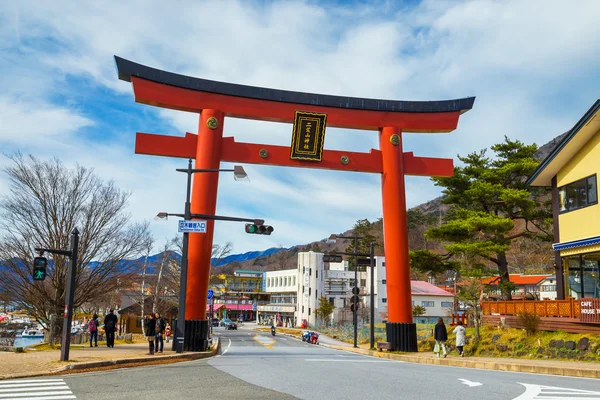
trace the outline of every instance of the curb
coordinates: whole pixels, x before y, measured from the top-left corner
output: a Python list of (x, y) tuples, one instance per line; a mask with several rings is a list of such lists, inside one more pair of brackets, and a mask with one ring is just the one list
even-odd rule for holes
[(210, 351), (199, 353), (189, 353), (170, 355), (130, 358), (95, 361), (84, 362), (73, 364), (69, 364), (53, 370), (34, 373), (30, 373), (0, 376), (0, 381), (5, 380), (54, 375), (61, 372), (74, 371), (91, 368), (99, 368), (118, 365), (126, 365), (132, 367), (136, 365), (158, 360), (168, 360), (189, 361), (212, 357), (216, 355), (221, 349), (221, 342), (218, 337), (215, 337), (216, 343)]
[(427, 358), (401, 354), (397, 354), (361, 349), (350, 348), (336, 345), (320, 344), (322, 346), (338, 350), (348, 351), (369, 356), (413, 363), (480, 369), (503, 371), (542, 374), (575, 377), (600, 379), (600, 369), (596, 368), (577, 368), (566, 366), (560, 367), (526, 364), (508, 364), (501, 361), (483, 361), (448, 358)]

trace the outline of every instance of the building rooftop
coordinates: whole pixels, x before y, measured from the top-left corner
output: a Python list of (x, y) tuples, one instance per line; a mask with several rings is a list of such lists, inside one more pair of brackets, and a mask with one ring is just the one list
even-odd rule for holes
[[(510, 281), (516, 285), (536, 285), (543, 280), (552, 275), (510, 275), (509, 277)], [(493, 285), (499, 283), (501, 277), (497, 276), (492, 276), (494, 277), (483, 278), (482, 281), (483, 284), (489, 284)]]
[(412, 295), (423, 295), (440, 296), (444, 296), (453, 297), (453, 294), (425, 281), (411, 281), (411, 291)]

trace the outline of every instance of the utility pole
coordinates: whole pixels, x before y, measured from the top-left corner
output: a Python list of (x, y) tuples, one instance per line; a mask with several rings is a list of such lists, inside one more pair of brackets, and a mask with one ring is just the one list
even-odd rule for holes
[[(355, 230), (354, 233), (354, 258), (355, 278), (353, 294), (355, 291), (357, 296), (359, 291), (358, 278), (358, 254), (357, 256), (358, 248), (358, 236)], [(356, 304), (354, 308), (353, 316), (354, 326), (354, 348), (357, 348), (357, 335), (358, 313), (358, 304)]]
[(374, 348), (375, 334), (374, 332), (375, 318), (374, 289), (375, 285), (374, 284), (374, 275), (375, 266), (374, 253), (375, 243), (371, 241), (370, 246), (370, 269), (371, 267), (370, 276), (370, 312), (371, 316), (370, 321), (370, 348), (372, 349)]

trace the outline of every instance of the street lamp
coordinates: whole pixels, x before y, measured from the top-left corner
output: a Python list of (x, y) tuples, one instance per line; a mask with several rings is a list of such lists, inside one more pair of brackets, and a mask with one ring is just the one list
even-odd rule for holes
[[(162, 220), (167, 220), (169, 216), (174, 216), (181, 217), (188, 221), (192, 219), (200, 219), (217, 220), (249, 222), (264, 224), (263, 220), (200, 214), (192, 214), (190, 201), (191, 193), (191, 182), (192, 174), (196, 173), (225, 172), (233, 172), (234, 176), (234, 180), (242, 180), (248, 178), (243, 166), (236, 166), (232, 169), (192, 169), (192, 160), (190, 157), (187, 169), (176, 169), (177, 172), (183, 172), (187, 174), (187, 184), (185, 208), (183, 214), (160, 212), (156, 215), (155, 219)], [(176, 353), (182, 353), (184, 349), (185, 325), (185, 309), (187, 286), (188, 254), (189, 238), (189, 232), (184, 232), (183, 235), (180, 287), (178, 317), (175, 334), (176, 348)]]

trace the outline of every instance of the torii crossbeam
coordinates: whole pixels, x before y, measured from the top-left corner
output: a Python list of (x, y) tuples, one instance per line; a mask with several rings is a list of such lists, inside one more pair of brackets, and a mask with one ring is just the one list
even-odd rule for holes
[[(137, 133), (135, 152), (141, 154), (195, 159), (195, 169), (218, 169), (221, 161), (295, 167), (316, 168), (381, 174), (388, 305), (387, 337), (394, 350), (417, 351), (416, 327), (413, 323), (406, 215), (405, 175), (448, 177), (453, 175), (453, 160), (447, 159), (418, 157), (402, 150), (402, 132), (438, 133), (456, 129), (460, 115), (473, 107), (475, 97), (443, 101), (415, 102), (368, 99), (295, 92), (226, 83), (185, 76), (153, 68), (115, 57), (119, 78), (132, 83), (136, 102), (165, 108), (200, 113), (198, 134), (187, 133), (182, 137)], [(232, 137), (223, 137), (224, 117), (231, 117), (296, 124), (296, 112), (326, 114), (326, 126), (379, 131), (380, 149), (372, 149), (367, 153), (321, 149), (317, 160), (310, 161), (291, 157), (294, 147), (239, 143)], [(207, 221), (207, 234), (191, 233), (189, 239), (188, 270), (188, 286), (186, 296), (186, 320), (205, 319), (214, 221)], [(211, 174), (199, 174), (193, 178), (191, 213), (214, 215), (216, 208), (218, 176)]]

